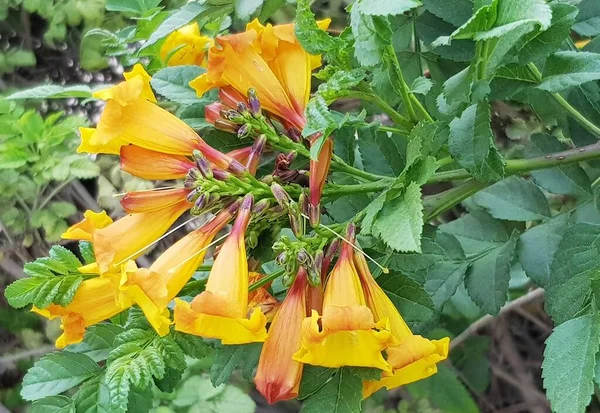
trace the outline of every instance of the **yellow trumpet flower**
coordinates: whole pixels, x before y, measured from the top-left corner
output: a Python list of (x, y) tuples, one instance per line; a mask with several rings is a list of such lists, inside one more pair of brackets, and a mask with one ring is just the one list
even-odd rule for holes
[(371, 274), (364, 256), (359, 253), (354, 253), (354, 262), (363, 286), (367, 302), (377, 320), (387, 320), (392, 334), (398, 343), (386, 349), (388, 363), (394, 368), (392, 372), (383, 372), (380, 380), (363, 382), (363, 394), (365, 398), (383, 387), (390, 389), (426, 378), (437, 372), (436, 364), (446, 359), (448, 354), (449, 338), (438, 340), (429, 340), (419, 335), (414, 335), (390, 299), (377, 283)]
[(210, 37), (201, 35), (199, 28), (198, 23), (194, 22), (179, 29), (168, 35), (160, 49), (160, 55), (162, 59), (168, 66), (191, 65), (201, 66), (205, 59), (207, 50), (212, 46), (213, 41)]
[(301, 325), (306, 315), (307, 289), (308, 285), (306, 271), (301, 267), (294, 282), (280, 308), (275, 315), (269, 329), (268, 336), (263, 345), (259, 361), (257, 373), (254, 379), (257, 389), (270, 404), (283, 400), (292, 399), (297, 397), (303, 370), (303, 364), (293, 359), (293, 354), (301, 348)]
[(218, 255), (214, 262), (207, 282), (205, 291), (195, 297), (191, 304), (176, 298), (175, 315), (175, 328), (179, 331), (204, 337), (221, 339), (223, 344), (241, 344), (253, 342), (263, 342), (266, 338), (266, 317), (258, 306), (248, 315), (248, 297), (249, 277), (244, 235), (249, 222), (252, 205), (252, 195), (247, 195), (244, 199), (230, 235), (222, 246)]
[[(353, 249), (349, 243), (344, 243), (339, 259), (330, 274), (325, 288), (322, 317), (313, 309), (311, 316), (303, 321), (302, 330), (302, 347), (294, 356), (295, 360), (304, 363), (329, 367), (355, 366), (364, 367), (372, 367), (391, 372), (392, 368), (382, 355), (382, 351), (394, 342), (390, 332), (387, 318), (375, 322), (374, 315), (367, 305), (358, 274), (352, 259)], [(352, 226), (349, 230), (349, 239), (354, 240), (354, 230)]]

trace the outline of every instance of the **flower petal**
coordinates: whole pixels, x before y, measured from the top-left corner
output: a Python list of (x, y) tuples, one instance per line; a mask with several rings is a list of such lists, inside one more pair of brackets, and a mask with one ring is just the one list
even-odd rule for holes
[(84, 214), (84, 219), (78, 223), (68, 228), (60, 237), (64, 239), (77, 240), (92, 241), (92, 236), (96, 230), (104, 228), (113, 223), (113, 220), (107, 214), (105, 210), (98, 213), (88, 209)]
[(187, 188), (183, 188), (162, 189), (158, 188), (154, 190), (134, 191), (126, 193), (121, 200), (121, 204), (125, 211), (130, 214), (135, 213), (144, 213), (166, 208), (173, 205), (181, 202), (186, 199), (191, 190)]
[(120, 219), (103, 229), (95, 231), (92, 238), (94, 249), (100, 271), (103, 275), (114, 265), (119, 265), (144, 253), (146, 248), (168, 230), (168, 229), (191, 205), (186, 199), (168, 207), (154, 211), (128, 215)]
[(134, 145), (128, 145), (120, 147), (120, 165), (122, 170), (140, 178), (151, 180), (163, 180), (180, 179), (184, 178), (189, 170), (195, 166), (191, 160), (184, 156), (167, 154), (150, 150)]
[(179, 29), (168, 35), (160, 49), (160, 53), (161, 59), (167, 63), (167, 66), (192, 65), (201, 66), (204, 62), (207, 50), (211, 47), (213, 42), (211, 38), (200, 34), (198, 23), (194, 22)]

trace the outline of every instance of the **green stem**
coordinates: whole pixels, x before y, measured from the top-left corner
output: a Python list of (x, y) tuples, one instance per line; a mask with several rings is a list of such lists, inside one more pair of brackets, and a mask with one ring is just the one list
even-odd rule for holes
[(477, 52), (478, 56), (477, 71), (477, 80), (482, 80), (486, 78), (486, 74), (489, 50), (489, 41), (481, 41), (477, 43)]
[(342, 91), (336, 94), (337, 98), (356, 98), (375, 104), (393, 120), (397, 124), (408, 130), (411, 130), (413, 126), (412, 122), (398, 112), (380, 97), (373, 93), (360, 91)]
[[(558, 93), (550, 93), (550, 94), (560, 106), (561, 106), (579, 123), (586, 129), (590, 132), (596, 136), (600, 137), (600, 127), (591, 122)], [(535, 64), (529, 63), (527, 66), (530, 71), (534, 76), (538, 82), (541, 82), (543, 76)]]
[(381, 131), (395, 133), (397, 134), (406, 136), (407, 135), (410, 133), (408, 130), (397, 128), (387, 126), (383, 125), (381, 125), (377, 128)]
[(346, 195), (361, 193), (379, 192), (389, 188), (394, 182), (395, 178), (387, 178), (379, 180), (379, 181), (353, 185), (342, 185), (330, 184), (325, 187), (323, 194), (324, 197), (335, 198)]
[(47, 205), (50, 200), (51, 200), (57, 195), (67, 186), (75, 179), (73, 178), (70, 179), (63, 182), (54, 189), (44, 200), (39, 206), (37, 209), (41, 210), (42, 209)]
[[(508, 160), (506, 162), (505, 171), (506, 175), (513, 175), (522, 174), (536, 170), (558, 167), (592, 159), (600, 158), (600, 143), (589, 145), (535, 158)], [(445, 171), (436, 173), (426, 182), (429, 184), (467, 179), (472, 176), (469, 172), (463, 169)]]
[(345, 162), (342, 158), (334, 154), (332, 157), (332, 161), (331, 168), (339, 172), (343, 172), (364, 179), (368, 181), (377, 181), (386, 177), (370, 173), (351, 166)]
[(421, 113), (425, 119), (429, 122), (433, 123), (435, 121), (432, 117), (424, 107), (415, 95), (411, 93), (410, 96), (411, 101), (417, 108)]
[(262, 278), (251, 285), (250, 285), (248, 290), (250, 291), (250, 292), (255, 290), (272, 281), (281, 276), (285, 273), (285, 270), (281, 269), (281, 270), (276, 271)]
[(391, 68), (395, 73), (395, 74), (398, 79), (398, 85), (402, 99), (410, 118), (414, 123), (418, 123), (419, 119), (416, 114), (412, 101), (410, 97), (411, 93), (404, 79), (402, 71), (396, 54), (394, 49), (392, 45), (385, 46), (385, 50), (391, 62), (392, 68)]
[(424, 197), (423, 201), (424, 209), (424, 220), (428, 221), (434, 218), (453, 207), (457, 204), (491, 184), (489, 183), (477, 181), (473, 178), (458, 186), (450, 189), (439, 194)]

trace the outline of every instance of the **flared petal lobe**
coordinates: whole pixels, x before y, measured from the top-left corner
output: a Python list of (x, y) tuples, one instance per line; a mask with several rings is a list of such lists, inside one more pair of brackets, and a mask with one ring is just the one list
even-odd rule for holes
[[(270, 294), (268, 290), (270, 283), (268, 283), (248, 293), (248, 310), (250, 313), (256, 308), (260, 308), (260, 309), (267, 319), (267, 321), (271, 321), (279, 308), (281, 303), (274, 297)], [(250, 286), (264, 277), (266, 275), (254, 272), (249, 272), (249, 284)]]
[(92, 241), (96, 258), (101, 274), (105, 273), (113, 266), (118, 266), (130, 259), (134, 259), (145, 252), (148, 247), (168, 230), (171, 225), (186, 211), (193, 205), (185, 199), (176, 203), (161, 209), (135, 214), (128, 215), (116, 221), (112, 224), (102, 229), (95, 231), (92, 237)]
[(240, 344), (265, 341), (266, 335), (266, 318), (259, 308), (255, 308), (247, 317), (248, 297), (248, 269), (244, 238), (244, 233), (249, 222), (252, 205), (252, 195), (247, 195), (243, 202), (230, 235), (222, 246), (211, 270), (204, 292), (195, 297), (191, 304), (180, 300), (176, 300), (175, 316), (176, 330), (205, 337), (221, 339), (223, 344)]
[(213, 42), (211, 38), (206, 36), (201, 35), (199, 28), (198, 23), (192, 23), (177, 30), (170, 34), (165, 40), (160, 50), (161, 59), (169, 66), (192, 65), (201, 66), (205, 59), (207, 50), (212, 46)]
[(35, 308), (31, 310), (49, 319), (60, 317), (62, 322), (61, 327), (63, 333), (56, 341), (56, 346), (61, 349), (68, 345), (81, 342), (87, 327), (115, 316), (128, 307), (131, 303), (122, 302), (118, 304), (114, 286), (119, 281), (113, 277), (97, 277), (82, 281), (72, 301), (65, 307), (53, 304), (43, 309)]
[[(293, 126), (302, 131), (305, 123), (304, 110), (309, 99), (311, 70), (318, 66), (319, 60), (305, 52), (295, 37), (293, 25), (273, 26), (269, 24), (265, 27), (256, 20), (248, 24), (245, 32), (217, 38), (216, 45), (209, 50), (207, 72), (191, 82), (190, 86), (195, 89), (200, 96), (212, 88), (229, 86), (245, 97), (250, 87), (255, 89), (263, 107), (269, 112), (286, 123), (286, 127)], [(329, 19), (319, 23), (322, 28), (328, 27)]]
[(88, 241), (91, 241), (95, 231), (106, 227), (113, 223), (113, 221), (107, 214), (105, 210), (98, 213), (88, 209), (84, 214), (84, 219), (80, 222), (68, 228), (61, 236), (64, 239)]
[(311, 316), (303, 321), (302, 332), (302, 347), (294, 356), (295, 360), (305, 363), (327, 367), (353, 366), (378, 368), (387, 371), (391, 371), (391, 366), (383, 357), (382, 352), (393, 340), (386, 320), (375, 323), (373, 314), (367, 306), (359, 277), (352, 259), (352, 246), (348, 243), (344, 243), (341, 254), (328, 279), (324, 294), (322, 318), (314, 309)]
[(294, 353), (300, 349), (302, 340), (301, 333), (302, 322), (306, 315), (306, 295), (308, 284), (305, 270), (301, 269), (269, 328), (268, 336), (262, 348), (257, 373), (254, 379), (257, 389), (270, 404), (278, 401), (292, 399), (297, 397), (303, 369), (303, 364), (293, 359)]
[(438, 340), (429, 340), (421, 336), (413, 334), (393, 303), (377, 283), (370, 272), (366, 260), (362, 254), (356, 253), (353, 258), (362, 282), (367, 302), (377, 320), (387, 320), (396, 343), (386, 349), (387, 360), (393, 368), (393, 372), (383, 372), (382, 378), (377, 381), (367, 381), (363, 383), (363, 396), (366, 397), (383, 387), (390, 389), (429, 377), (437, 372), (436, 364), (446, 359), (448, 354), (449, 338)]

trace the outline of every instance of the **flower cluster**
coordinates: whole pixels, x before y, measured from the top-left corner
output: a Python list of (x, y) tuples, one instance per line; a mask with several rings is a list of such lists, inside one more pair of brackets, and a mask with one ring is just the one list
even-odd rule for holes
[[(349, 224), (344, 242), (317, 233), (306, 236), (305, 216), (318, 226), (321, 197), (332, 157), (332, 139), (326, 139), (317, 161), (310, 161), (309, 172), (289, 169), (296, 152), (279, 153), (273, 174), (260, 178), (256, 175), (263, 151), (313, 144), (319, 137), (302, 138), (312, 70), (320, 64), (320, 59), (305, 52), (294, 35), (294, 25), (264, 26), (254, 20), (243, 33), (217, 37), (214, 43), (201, 35), (196, 24), (171, 33), (161, 49), (162, 59), (170, 65), (189, 64), (206, 65), (206, 72), (190, 83), (200, 96), (210, 89), (219, 88), (219, 101), (206, 107), (206, 119), (217, 127), (254, 140), (248, 146), (225, 154), (207, 144), (192, 128), (158, 104), (150, 85), (150, 77), (139, 64), (125, 74), (125, 82), (93, 94), (107, 103), (96, 128), (81, 128), (81, 152), (119, 154), (123, 171), (147, 180), (171, 180), (177, 183), (167, 188), (127, 193), (120, 202), (128, 215), (114, 222), (105, 212), (86, 211), (84, 220), (68, 229), (63, 238), (91, 242), (97, 262), (79, 269), (91, 276), (81, 283), (70, 305), (33, 309), (47, 318), (61, 317), (63, 332), (56, 345), (61, 347), (82, 341), (86, 327), (110, 318), (136, 304), (159, 335), (167, 335), (172, 325), (180, 332), (218, 340), (224, 345), (264, 342), (255, 381), (257, 389), (271, 402), (297, 397), (304, 364), (330, 367), (355, 366), (381, 369), (381, 380), (364, 382), (364, 397), (383, 387), (392, 388), (435, 374), (436, 364), (447, 357), (448, 339), (431, 341), (413, 334), (391, 301), (373, 278), (362, 253), (356, 245), (354, 224)], [(250, 292), (250, 284), (262, 276), (249, 270), (258, 266), (246, 251), (256, 245), (257, 233), (286, 221), (288, 216), (297, 241), (282, 240), (273, 248), (279, 252), (277, 259), (287, 273), (283, 283), (290, 287), (282, 303), (272, 296), (265, 285)], [(196, 219), (209, 214), (213, 217), (168, 248), (147, 268), (138, 268), (134, 260), (156, 243), (187, 211)], [(203, 291), (189, 301), (177, 297), (203, 260), (208, 247), (222, 240)], [(232, 220), (233, 225), (226, 235), (214, 240)], [(307, 174), (309, 187), (307, 196), (302, 185)], [(329, 22), (324, 20), (319, 26), (326, 28)]]

